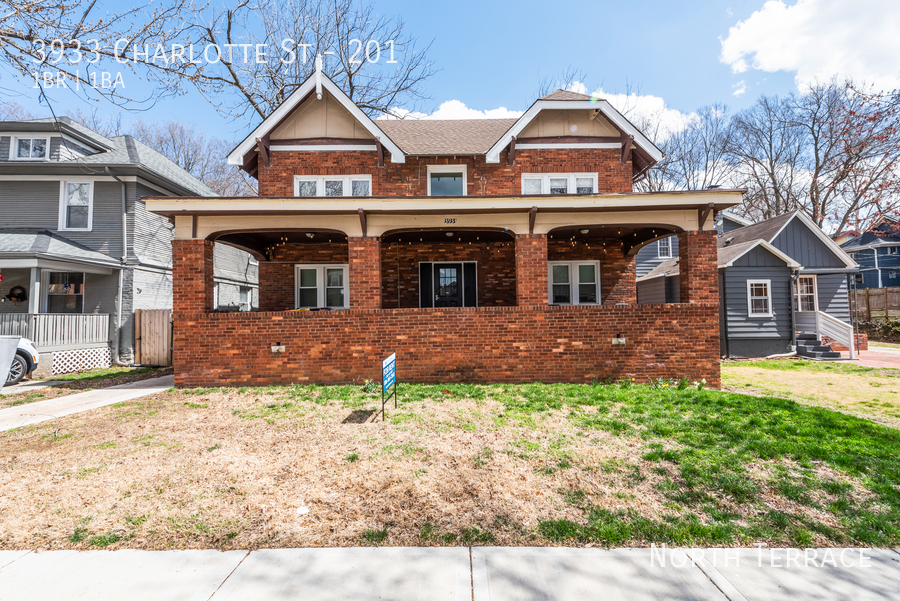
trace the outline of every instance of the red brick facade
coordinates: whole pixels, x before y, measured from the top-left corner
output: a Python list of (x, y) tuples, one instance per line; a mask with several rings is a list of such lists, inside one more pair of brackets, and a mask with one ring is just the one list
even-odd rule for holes
[(598, 193), (619, 193), (632, 191), (632, 161), (621, 164), (619, 149), (541, 149), (516, 151), (514, 166), (507, 166), (507, 153), (501, 153), (499, 164), (487, 163), (484, 156), (451, 158), (441, 157), (407, 157), (405, 163), (393, 164), (386, 152), (384, 167), (377, 167), (377, 153), (364, 151), (319, 152), (272, 151), (270, 167), (260, 162), (258, 178), (260, 196), (294, 196), (293, 175), (343, 175), (366, 174), (372, 176), (372, 194), (376, 196), (427, 196), (427, 165), (463, 164), (467, 166), (467, 195), (521, 195), (521, 174), (526, 173), (561, 173), (598, 172)]
[[(588, 382), (595, 380), (634, 378), (640, 383), (652, 377), (706, 379), (711, 388), (720, 386), (717, 304), (663, 305), (552, 307), (548, 306), (279, 313), (237, 313), (177, 314), (175, 328), (176, 383), (178, 387), (307, 383), (343, 383), (380, 378), (381, 359), (396, 351), (398, 382)], [(611, 338), (624, 333), (626, 345), (612, 345)], [(285, 345), (285, 353), (271, 353), (271, 345)]]
[(349, 270), (349, 292), (351, 308), (364, 309), (381, 309), (381, 252), (380, 239), (373, 237), (349, 237), (348, 242)]
[(532, 305), (548, 305), (548, 242), (547, 235), (517, 235), (515, 245), (517, 291), (517, 305), (522, 307)]
[(717, 248), (717, 230), (679, 232), (678, 237), (679, 249), (680, 297), (681, 303), (718, 303), (718, 271)]
[(214, 295), (213, 260), (214, 242), (203, 240), (173, 240), (173, 307), (175, 312), (197, 313), (211, 311), (213, 307)]

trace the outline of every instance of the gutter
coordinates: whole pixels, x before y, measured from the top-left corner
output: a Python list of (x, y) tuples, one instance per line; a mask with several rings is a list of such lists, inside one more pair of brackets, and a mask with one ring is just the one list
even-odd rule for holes
[[(122, 308), (124, 301), (124, 269), (119, 269), (117, 314), (116, 319), (115, 336), (113, 342), (113, 352), (111, 358), (113, 364), (117, 366), (128, 366), (129, 364), (122, 362), (120, 358), (120, 343), (122, 324)], [(105, 170), (107, 174), (117, 180), (122, 185), (122, 245), (123, 243), (121, 262), (123, 266), (127, 263), (127, 206), (126, 197), (127, 195), (125, 182), (111, 172), (110, 168), (107, 166)]]

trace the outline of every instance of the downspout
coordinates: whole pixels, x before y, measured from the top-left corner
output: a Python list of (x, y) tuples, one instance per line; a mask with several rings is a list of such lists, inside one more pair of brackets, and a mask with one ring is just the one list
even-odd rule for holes
[(124, 301), (124, 268), (127, 262), (127, 208), (126, 197), (127, 195), (125, 182), (111, 172), (110, 168), (106, 165), (105, 170), (108, 175), (118, 181), (122, 187), (122, 245), (123, 243), (121, 262), (123, 267), (119, 271), (117, 311), (116, 312), (115, 333), (111, 361), (114, 365), (126, 367), (129, 363), (123, 363), (120, 358), (120, 342), (122, 322), (122, 308)]
[[(874, 263), (878, 278), (878, 288), (882, 288), (882, 277), (878, 262), (878, 250), (877, 246), (872, 249), (874, 256)], [(886, 313), (887, 315), (887, 310)]]
[(791, 308), (790, 317), (791, 339), (792, 351), (796, 353), (796, 345), (797, 347), (796, 338), (795, 293), (796, 282), (799, 277), (799, 272), (794, 272), (790, 279), (790, 286), (789, 295)]

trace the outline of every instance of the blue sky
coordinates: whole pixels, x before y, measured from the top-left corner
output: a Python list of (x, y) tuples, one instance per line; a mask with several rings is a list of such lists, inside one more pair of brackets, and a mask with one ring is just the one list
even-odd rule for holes
[[(585, 74), (582, 90), (612, 96), (628, 89), (641, 95), (640, 101), (658, 110), (664, 103), (672, 117), (687, 114), (706, 104), (724, 103), (736, 111), (749, 105), (761, 94), (784, 94), (815, 77), (850, 75), (889, 87), (897, 85), (900, 65), (894, 57), (900, 56), (900, 3), (895, 0), (868, 0), (864, 3), (847, 0), (737, 0), (728, 2), (649, 0), (639, 3), (584, 1), (549, 2), (461, 0), (452, 3), (416, 0), (375, 0), (379, 12), (404, 18), (407, 32), (416, 36), (421, 44), (432, 42), (430, 57), (440, 71), (424, 85), (429, 99), (420, 109), (429, 114), (446, 101), (459, 101), (440, 114), (458, 114), (461, 106), (483, 112), (504, 107), (511, 111), (522, 111), (530, 104), (542, 78), (559, 74), (569, 66)], [(229, 122), (194, 92), (182, 98), (162, 101), (149, 112), (124, 116), (124, 122), (137, 118), (189, 120), (222, 138), (241, 138), (253, 124)], [(100, 102), (97, 108), (114, 114), (118, 109)], [(68, 98), (62, 93), (55, 94), (61, 105)]]

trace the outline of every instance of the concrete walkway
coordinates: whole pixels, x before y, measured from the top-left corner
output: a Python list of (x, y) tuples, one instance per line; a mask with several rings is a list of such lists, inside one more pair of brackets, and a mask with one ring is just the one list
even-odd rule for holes
[(896, 599), (900, 590), (900, 550), (868, 549), (708, 549), (704, 550), (527, 548), (359, 548), (283, 549), (221, 552), (215, 551), (0, 551), (0, 599), (54, 600), (58, 599), (235, 601), (313, 599), (323, 601), (350, 599), (484, 601), (619, 599), (638, 601), (657, 599), (736, 601), (879, 600)]
[(4, 386), (2, 390), (0, 390), (0, 395), (9, 395), (34, 392), (45, 388), (59, 385), (65, 382), (63, 381), (52, 381), (30, 380), (11, 386)]
[(174, 375), (169, 375), (75, 394), (48, 400), (35, 402), (0, 410), (0, 431), (4, 431), (69, 415), (165, 391), (174, 386)]

